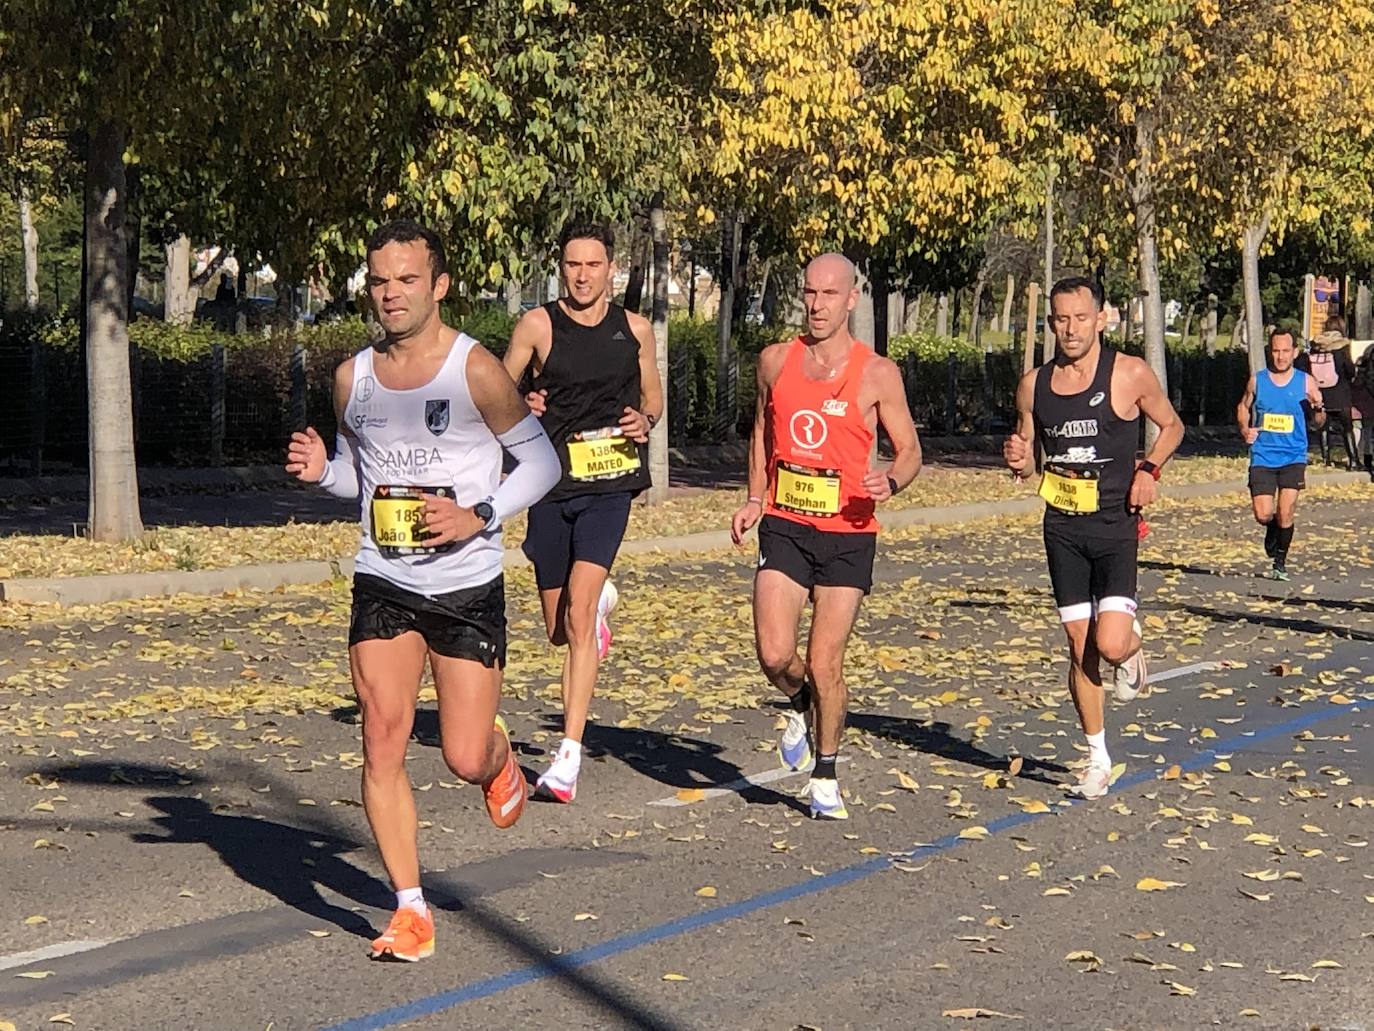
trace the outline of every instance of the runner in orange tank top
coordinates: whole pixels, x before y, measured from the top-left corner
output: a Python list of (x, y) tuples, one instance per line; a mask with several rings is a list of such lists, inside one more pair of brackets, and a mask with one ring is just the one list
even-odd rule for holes
[[(790, 700), (778, 751), (783, 765), (800, 771), (816, 756), (809, 788), (811, 816), (844, 820), (848, 815), (835, 777), (835, 762), (846, 719), (847, 690), (843, 675), (845, 648), (863, 596), (871, 590), (878, 524), (873, 510), (913, 481), (921, 468), (921, 450), (898, 367), (849, 335), (848, 317), (859, 299), (855, 268), (842, 254), (826, 254), (810, 262), (805, 275), (806, 334), (763, 350), (758, 361), (758, 403), (749, 459), (749, 499), (732, 519), (732, 537), (738, 545), (751, 527), (759, 526), (759, 556), (753, 598), (756, 645), (763, 672)], [(880, 423), (893, 444), (894, 460), (886, 471), (870, 466), (873, 441)], [(798, 623), (808, 597), (813, 603), (812, 627), (804, 659), (798, 650)]]

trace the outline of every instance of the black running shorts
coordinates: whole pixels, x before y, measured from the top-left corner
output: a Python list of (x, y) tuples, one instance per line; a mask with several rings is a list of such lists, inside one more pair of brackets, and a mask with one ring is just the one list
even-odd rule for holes
[(553, 501), (542, 501), (529, 508), (527, 534), (521, 550), (534, 566), (536, 582), (540, 591), (564, 587), (574, 563), (584, 561), (603, 567), (610, 572), (627, 528), (633, 495), (627, 491), (607, 494), (594, 494)]
[(866, 594), (871, 592), (877, 533), (827, 532), (810, 525), (767, 514), (758, 525), (759, 553), (758, 570), (777, 570), (808, 590), (816, 586), (858, 587)]
[(1098, 611), (1118, 611), (1133, 615), (1136, 611), (1138, 538), (1133, 535), (1129, 537), (1095, 537), (1073, 532), (1061, 524), (1045, 522), (1044, 540), (1052, 585), (1061, 620), (1066, 623), (1090, 619)]
[(355, 575), (349, 637), (349, 646), (372, 640), (389, 640), (411, 631), (420, 633), (431, 652), (448, 657), (477, 661), (489, 668), (504, 667), (506, 656), (506, 625), (504, 580), (501, 574), (486, 584), (433, 597), (409, 591), (373, 575), (361, 573)]
[(1249, 489), (1252, 497), (1259, 496), (1271, 496), (1281, 489), (1305, 490), (1305, 463), (1294, 463), (1279, 467), (1251, 466), (1249, 472)]

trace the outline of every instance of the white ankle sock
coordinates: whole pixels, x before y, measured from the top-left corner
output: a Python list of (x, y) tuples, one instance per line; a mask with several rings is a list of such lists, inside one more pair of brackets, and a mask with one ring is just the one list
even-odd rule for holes
[(415, 888), (403, 889), (396, 892), (397, 909), (409, 908), (423, 915), (427, 915), (428, 911), (420, 886)]
[(1111, 760), (1106, 746), (1105, 729), (1097, 733), (1086, 735), (1086, 739), (1089, 746), (1091, 765), (1110, 768)]
[(581, 742), (565, 737), (561, 741), (557, 758), (562, 759), (565, 755), (569, 761), (580, 767), (580, 762), (582, 750), (582, 746)]

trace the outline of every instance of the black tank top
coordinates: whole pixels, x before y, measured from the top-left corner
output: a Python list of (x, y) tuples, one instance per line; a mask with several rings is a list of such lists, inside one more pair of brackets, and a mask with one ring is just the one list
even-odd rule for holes
[(642, 401), (639, 346), (623, 308), (611, 303), (603, 320), (593, 327), (575, 322), (556, 300), (543, 306), (552, 323), (552, 343), (540, 373), (533, 379), (533, 390), (547, 390), (546, 411), (541, 421), (560, 458), (564, 476), (547, 496), (547, 500), (560, 500), (587, 495), (626, 492), (637, 494), (649, 487), (648, 448), (620, 435), (617, 427), (626, 407), (638, 409)]
[(1093, 382), (1083, 393), (1061, 396), (1050, 389), (1054, 362), (1042, 366), (1037, 373), (1032, 411), (1038, 440), (1046, 459), (1040, 495), (1047, 500), (1045, 524), (1065, 527), (1074, 532), (1096, 537), (1135, 537), (1139, 517), (1127, 509), (1127, 501), (1136, 466), (1135, 458), (1139, 441), (1140, 417), (1124, 420), (1116, 414), (1111, 402), (1111, 381), (1117, 352), (1102, 346)]

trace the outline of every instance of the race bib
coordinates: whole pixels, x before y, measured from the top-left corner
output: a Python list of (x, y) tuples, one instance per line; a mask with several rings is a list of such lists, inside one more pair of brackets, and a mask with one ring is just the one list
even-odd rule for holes
[(1268, 412), (1263, 414), (1262, 431), (1286, 434), (1291, 434), (1294, 430), (1295, 422), (1294, 415)]
[(623, 435), (617, 427), (575, 433), (567, 443), (569, 476), (574, 480), (589, 481), (617, 478), (634, 473), (641, 468), (641, 459), (636, 443)]
[(1071, 514), (1088, 514), (1099, 511), (1098, 481), (1094, 478), (1075, 477), (1046, 468), (1042, 476), (1039, 494), (1052, 508)]
[(389, 485), (378, 485), (370, 502), (371, 536), (381, 554), (388, 557), (423, 554), (432, 554), (449, 550), (453, 546), (452, 542), (436, 547), (425, 544), (431, 534), (426, 530), (424, 522), (424, 509), (426, 498), (432, 496), (452, 498), (454, 493), (451, 487), (420, 487)]
[(837, 470), (818, 470), (779, 462), (777, 467), (774, 503), (780, 509), (800, 514), (827, 517), (838, 515), (840, 511), (840, 477)]

